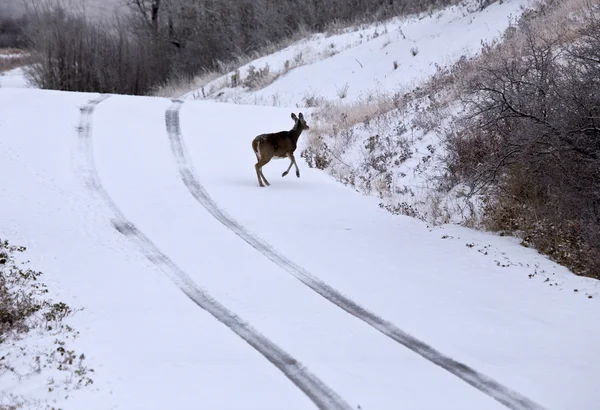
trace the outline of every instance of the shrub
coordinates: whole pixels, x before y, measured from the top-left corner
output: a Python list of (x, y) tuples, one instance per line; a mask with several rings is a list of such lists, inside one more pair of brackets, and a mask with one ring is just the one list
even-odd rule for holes
[(30, 55), (22, 52), (21, 50), (13, 49), (6, 49), (4, 54), (0, 51), (0, 73), (30, 64), (32, 60)]
[(243, 85), (251, 90), (254, 90), (263, 88), (277, 79), (278, 74), (271, 73), (270, 68), (267, 63), (263, 68), (257, 69), (253, 64), (248, 67), (247, 75), (243, 81)]
[[(533, 246), (579, 274), (600, 278), (600, 141), (600, 24), (600, 6), (588, 6), (575, 29), (541, 30), (528, 19), (523, 20), (519, 28), (509, 31), (503, 43), (489, 48), (482, 59), (471, 66), (471, 74), (463, 81), (461, 97), (465, 110), (457, 119), (458, 129), (448, 137), (448, 168), (455, 183), (466, 183), (470, 188), (470, 195), (480, 194), (485, 198), (484, 223), (490, 229), (519, 234), (525, 246)], [(548, 2), (539, 13), (550, 13), (557, 3)]]
[(0, 48), (25, 48), (27, 45), (27, 40), (25, 35), (25, 31), (29, 21), (25, 15), (15, 15), (9, 10), (3, 10), (2, 6), (0, 6)]
[(14, 255), (18, 252), (23, 252), (26, 248), (10, 245), (8, 241), (0, 241), (0, 344), (6, 341), (9, 336), (29, 332), (30, 324), (29, 320), (32, 315), (46, 307), (39, 298), (47, 292), (45, 286), (37, 281), (42, 273), (17, 267)]
[(32, 83), (43, 89), (54, 89), (68, 91), (115, 93), (139, 95), (148, 93), (155, 84), (165, 81), (170, 73), (170, 68), (162, 54), (169, 54), (161, 48), (161, 44), (139, 34), (134, 36), (118, 21), (111, 26), (88, 20), (83, 14), (68, 12), (59, 5), (49, 5), (30, 11), (31, 24), (28, 30), (32, 56), (35, 63), (26, 68), (26, 75)]
[[(40, 384), (47, 384), (49, 392), (88, 386), (94, 382), (89, 376), (94, 370), (84, 366), (85, 356), (69, 348), (68, 342), (79, 335), (64, 320), (73, 313), (72, 308), (63, 302), (55, 302), (48, 298), (48, 289), (41, 281), (42, 273), (24, 268), (22, 263), (17, 263), (17, 254), (26, 251), (24, 247), (11, 245), (6, 241), (0, 241), (0, 352), (0, 380), (4, 383), (4, 379), (11, 377), (20, 380), (25, 377), (30, 378), (41, 375)], [(6, 392), (0, 395), (0, 408), (7, 408), (25, 406), (27, 401)], [(48, 381), (44, 369), (54, 369), (69, 374), (65, 381)], [(44, 348), (36, 347), (37, 343), (30, 344), (29, 335), (35, 331), (36, 342), (45, 337), (48, 342)], [(49, 373), (57, 375), (53, 370)]]
[(336, 86), (336, 90), (337, 96), (341, 99), (343, 99), (347, 97), (349, 86), (350, 85), (346, 82), (343, 86), (339, 87)]

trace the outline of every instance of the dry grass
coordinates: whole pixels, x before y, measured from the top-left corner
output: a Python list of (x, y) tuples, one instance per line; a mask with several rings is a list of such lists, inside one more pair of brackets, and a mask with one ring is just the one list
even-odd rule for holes
[(312, 134), (316, 135), (323, 134), (331, 134), (340, 127), (349, 128), (390, 111), (395, 108), (395, 103), (400, 98), (396, 92), (394, 94), (382, 91), (374, 91), (364, 95), (357, 100), (349, 103), (338, 101), (326, 101), (318, 97), (318, 95), (312, 95), (307, 98), (307, 102), (313, 102), (318, 108), (314, 113), (311, 119), (311, 126)]
[(23, 55), (27, 54), (26, 51), (20, 49), (14, 48), (0, 48), (0, 56), (15, 55)]
[(206, 94), (204, 87), (220, 77), (224, 74), (216, 71), (207, 71), (192, 78), (180, 77), (173, 77), (164, 84), (155, 87), (149, 94), (153, 96), (169, 98), (178, 98), (194, 90), (199, 90), (194, 93), (193, 98), (203, 98)]
[(19, 49), (9, 48), (0, 49), (0, 73), (12, 70), (16, 68), (22, 67), (27, 65), (32, 62), (31, 56), (24, 51)]
[[(302, 52), (298, 52), (292, 60), (286, 60), (281, 70), (273, 70), (267, 64), (262, 67), (256, 67), (250, 63), (259, 58), (273, 53), (279, 50), (279, 46), (270, 45), (259, 52), (249, 55), (236, 57), (232, 62), (218, 62), (219, 69), (211, 71), (206, 71), (192, 78), (182, 78), (176, 77), (169, 80), (166, 84), (154, 88), (150, 95), (163, 97), (178, 98), (192, 91), (192, 98), (199, 99), (210, 96), (214, 97), (218, 91), (229, 87), (234, 88), (242, 86), (254, 91), (267, 87), (281, 76), (296, 68), (306, 64)], [(281, 48), (287, 47), (292, 40), (281, 43)], [(240, 67), (249, 66), (241, 73)]]

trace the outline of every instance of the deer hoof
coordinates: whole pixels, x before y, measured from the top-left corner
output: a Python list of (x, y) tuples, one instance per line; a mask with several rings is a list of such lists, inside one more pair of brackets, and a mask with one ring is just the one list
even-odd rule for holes
[(296, 173), (296, 174), (298, 178), (300, 178), (300, 174), (298, 170)]
[(282, 173), (282, 177), (284, 177), (289, 173), (286, 171)]

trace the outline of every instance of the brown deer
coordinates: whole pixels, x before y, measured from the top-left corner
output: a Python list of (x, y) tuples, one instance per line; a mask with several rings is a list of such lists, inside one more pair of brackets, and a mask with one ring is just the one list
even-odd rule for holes
[(291, 130), (272, 133), (261, 134), (255, 137), (251, 144), (258, 161), (255, 166), (257, 177), (260, 187), (264, 187), (263, 181), (267, 186), (270, 185), (262, 172), (262, 167), (268, 163), (273, 157), (278, 158), (289, 158), (291, 162), (287, 170), (283, 172), (282, 177), (286, 176), (293, 165), (295, 166), (297, 178), (301, 176), (294, 156), (294, 152), (297, 146), (297, 142), (301, 134), (304, 129), (310, 129), (305, 120), (302, 113), (296, 114), (292, 112), (291, 117), (296, 123)]

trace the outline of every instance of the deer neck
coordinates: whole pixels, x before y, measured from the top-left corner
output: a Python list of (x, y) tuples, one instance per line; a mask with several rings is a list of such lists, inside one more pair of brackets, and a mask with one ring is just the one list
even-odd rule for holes
[(301, 129), (297, 123), (292, 129), (290, 132), (293, 138), (296, 144), (302, 132), (302, 127)]

